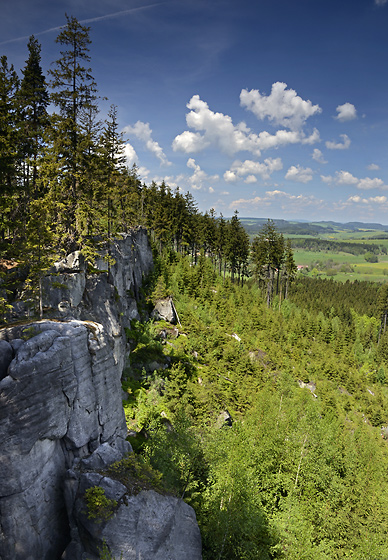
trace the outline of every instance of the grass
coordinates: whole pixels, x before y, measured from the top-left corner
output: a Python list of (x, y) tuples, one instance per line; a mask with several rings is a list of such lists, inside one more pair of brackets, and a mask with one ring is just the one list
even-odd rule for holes
[(353, 254), (339, 252), (339, 253), (327, 251), (309, 251), (302, 249), (294, 249), (294, 258), (297, 265), (311, 265), (311, 263), (318, 261), (325, 262), (331, 260), (338, 264), (342, 263), (349, 264), (358, 264), (365, 263), (365, 258), (361, 255), (351, 255)]
[[(295, 261), (297, 265), (308, 265), (310, 270), (306, 275), (313, 276), (312, 271), (312, 265), (321, 264), (317, 267), (319, 272), (318, 275), (321, 278), (331, 278), (336, 281), (342, 282), (351, 281), (363, 281), (388, 282), (388, 256), (379, 256), (380, 262), (376, 263), (367, 263), (362, 255), (354, 255), (347, 253), (324, 251), (311, 251), (295, 249), (294, 254)], [(325, 268), (328, 261), (332, 263), (331, 268), (336, 270), (336, 274), (327, 275)], [(345, 265), (352, 268), (348, 271), (341, 270), (341, 265)]]
[[(318, 277), (323, 279), (330, 278), (336, 281), (345, 283), (347, 281), (353, 282), (358, 281), (381, 282), (380, 283), (388, 281), (388, 276), (381, 274), (376, 274), (378, 273), (373, 274), (361, 273), (358, 272), (354, 273), (344, 273), (340, 272), (333, 276), (330, 276), (322, 272), (323, 273), (319, 273)], [(310, 272), (307, 276), (312, 276)]]
[[(342, 230), (344, 231), (331, 232), (326, 235), (325, 238), (341, 241), (365, 241), (370, 242), (374, 240), (370, 239), (378, 236), (387, 237), (387, 232), (382, 231), (378, 230), (365, 230), (354, 232), (356, 231), (350, 231)], [(378, 244), (383, 244), (384, 241), (388, 241), (388, 239), (381, 239), (379, 240), (375, 240)]]

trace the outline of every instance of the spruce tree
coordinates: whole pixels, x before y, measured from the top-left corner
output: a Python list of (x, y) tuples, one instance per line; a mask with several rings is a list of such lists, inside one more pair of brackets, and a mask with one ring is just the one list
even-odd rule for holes
[(378, 341), (380, 342), (381, 336), (385, 334), (387, 325), (388, 309), (388, 283), (384, 283), (379, 290), (377, 300), (378, 315), (380, 319), (380, 325), (378, 337)]
[(102, 159), (102, 165), (101, 172), (103, 181), (105, 184), (105, 195), (107, 222), (107, 230), (108, 238), (113, 234), (119, 230), (124, 231), (128, 230), (127, 215), (127, 195), (124, 176), (126, 159), (124, 152), (124, 141), (122, 133), (119, 130), (117, 110), (117, 106), (111, 105), (107, 118), (105, 121), (102, 134), (100, 140), (100, 147)]
[(264, 278), (266, 283), (266, 296), (267, 306), (269, 307), (272, 301), (275, 281), (275, 275), (277, 275), (277, 284), (276, 282), (277, 293), (279, 290), (279, 282), (281, 270), (284, 263), (285, 255), (285, 248), (283, 235), (278, 233), (272, 220), (269, 220), (262, 228), (258, 236), (253, 240), (252, 247), (252, 257), (255, 269), (256, 276), (259, 278)]
[(216, 247), (219, 267), (219, 274), (221, 275), (222, 271), (222, 267), (224, 263), (224, 277), (225, 279), (226, 265), (225, 255), (226, 247), (226, 222), (224, 218), (222, 212), (217, 223)]
[(80, 198), (83, 194), (80, 186), (83, 169), (81, 163), (84, 146), (85, 129), (82, 125), (82, 116), (96, 108), (97, 88), (88, 65), (90, 61), (89, 48), (91, 41), (89, 37), (89, 27), (81, 25), (75, 17), (66, 15), (67, 23), (58, 36), (56, 42), (64, 46), (65, 50), (61, 51), (61, 56), (55, 63), (55, 68), (50, 70), (51, 80), (50, 84), (53, 91), (51, 95), (51, 101), (60, 112), (53, 116), (52, 142), (53, 154), (59, 163), (58, 175), (60, 184), (55, 197), (58, 211), (58, 219), (62, 224), (67, 239), (65, 244), (68, 249), (74, 249), (78, 242), (78, 237), (81, 227), (77, 222)]
[(17, 194), (17, 182), (19, 155), (18, 152), (18, 141), (17, 126), (18, 122), (17, 103), (16, 97), (19, 86), (19, 80), (13, 66), (8, 64), (7, 56), (0, 57), (0, 236), (3, 240), (10, 230), (14, 228), (14, 221), (17, 210), (17, 204), (15, 198)]
[(285, 290), (285, 300), (288, 296), (289, 286), (290, 284), (295, 278), (297, 270), (297, 266), (296, 266), (291, 245), (291, 241), (288, 239), (286, 243), (285, 250), (285, 258), (284, 265), (286, 281)]
[(47, 110), (49, 99), (46, 82), (41, 66), (41, 47), (35, 37), (31, 36), (28, 44), (29, 56), (26, 62), (26, 66), (22, 71), (23, 76), (17, 96), (19, 107), (21, 121), (20, 126), (22, 141), (22, 151), (24, 171), (24, 180), (27, 203), (27, 208), (31, 193), (33, 198), (37, 196), (37, 191), (38, 159), (41, 154), (43, 146), (43, 132), (49, 121)]

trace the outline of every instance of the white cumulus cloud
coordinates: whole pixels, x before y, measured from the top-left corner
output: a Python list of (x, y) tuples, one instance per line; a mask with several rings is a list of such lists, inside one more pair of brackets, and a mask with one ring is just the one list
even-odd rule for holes
[(294, 130), (298, 130), (304, 125), (306, 120), (313, 115), (321, 113), (322, 109), (317, 105), (313, 105), (310, 100), (304, 100), (292, 89), (287, 89), (287, 84), (280, 82), (276, 82), (272, 86), (270, 95), (265, 95), (254, 89), (250, 90), (243, 89), (240, 94), (240, 102), (242, 106), (253, 112), (258, 119), (263, 120), (267, 118), (276, 125), (285, 127)]
[[(352, 202), (359, 203), (363, 201), (362, 197), (361, 197), (358, 195), (354, 195), (348, 198), (348, 202)], [(364, 201), (365, 202), (366, 202), (365, 198)]]
[(224, 180), (230, 183), (234, 182), (239, 178), (246, 177), (245, 182), (248, 183), (252, 183), (257, 181), (256, 175), (258, 175), (264, 180), (268, 180), (274, 171), (282, 170), (283, 166), (281, 158), (266, 158), (263, 163), (250, 160), (246, 160), (243, 162), (239, 160), (234, 161), (229, 170), (224, 173)]
[(387, 2), (388, 0), (375, 0), (375, 4), (378, 6), (384, 6)]
[(306, 136), (302, 131), (295, 131), (279, 130), (273, 135), (266, 131), (261, 132), (259, 135), (259, 145), (262, 150), (293, 144), (301, 143), (302, 144), (312, 144), (320, 141), (319, 131), (315, 128), (310, 136)]
[(304, 183), (305, 184), (309, 182), (313, 179), (313, 170), (310, 168), (304, 168), (299, 165), (295, 166), (291, 166), (286, 173), (285, 178), (292, 181)]
[(347, 102), (342, 105), (337, 106), (336, 110), (338, 114), (335, 118), (341, 122), (352, 120), (357, 118), (357, 114), (355, 106), (352, 104)]
[(312, 154), (312, 159), (319, 163), (324, 164), (328, 163), (324, 158), (322, 151), (317, 148), (315, 148)]
[(358, 195), (353, 195), (353, 196), (348, 197), (347, 202), (352, 202), (358, 204), (368, 204), (372, 203), (377, 204), (385, 204), (388, 200), (386, 196), (378, 196), (374, 197), (364, 198)]
[(375, 189), (375, 188), (379, 189), (383, 189), (387, 188), (382, 180), (378, 178), (371, 178), (367, 177), (365, 178), (360, 180), (357, 186), (357, 188), (366, 190)]
[(154, 154), (159, 160), (161, 164), (167, 166), (171, 165), (158, 142), (154, 141), (152, 138), (152, 131), (150, 127), (149, 123), (145, 123), (141, 121), (137, 121), (134, 126), (127, 125), (123, 130), (127, 135), (133, 136), (144, 142), (147, 150)]
[(198, 132), (185, 131), (174, 139), (172, 146), (175, 151), (182, 151), (186, 153), (194, 153), (202, 150), (211, 144), (217, 146), (221, 151), (231, 155), (239, 151), (245, 150), (260, 156), (259, 138), (256, 134), (252, 133), (245, 123), (241, 123), (236, 126), (234, 125), (230, 116), (218, 112), (214, 112), (209, 108), (208, 104), (200, 99), (199, 95), (194, 95), (186, 106), (190, 111), (186, 116), (187, 125)]
[(201, 151), (205, 148), (210, 145), (210, 142), (205, 139), (200, 133), (194, 133), (190, 131), (185, 131), (176, 137), (173, 142), (172, 145), (174, 151), (182, 151), (186, 153), (197, 153)]
[(301, 130), (278, 130), (274, 135), (266, 131), (255, 134), (243, 121), (235, 125), (229, 115), (212, 111), (206, 102), (200, 99), (199, 95), (194, 95), (186, 106), (189, 110), (186, 116), (187, 125), (191, 130), (187, 130), (175, 137), (172, 144), (173, 151), (181, 151), (188, 154), (197, 153), (211, 145), (216, 147), (229, 156), (241, 151), (247, 151), (258, 157), (261, 155), (261, 150), (299, 143), (304, 144), (312, 144), (320, 140), (319, 133), (316, 129), (308, 136)]
[(130, 143), (126, 143), (123, 150), (123, 153), (126, 159), (126, 163), (130, 168), (133, 164), (138, 162), (138, 157), (136, 152), (132, 145)]
[(295, 213), (304, 209), (314, 207), (320, 210), (327, 204), (322, 200), (317, 198), (312, 195), (306, 196), (301, 194), (299, 195), (293, 195), (284, 191), (278, 190), (274, 190), (272, 191), (268, 191), (262, 196), (257, 196), (247, 199), (242, 198), (232, 201), (229, 206), (230, 209), (247, 209), (269, 207), (274, 203), (280, 204), (281, 209), (286, 212)]
[(348, 149), (350, 146), (351, 142), (349, 137), (345, 134), (341, 134), (340, 136), (343, 140), (343, 142), (337, 143), (333, 141), (326, 141), (325, 145), (328, 149), (335, 150), (339, 150)]
[[(193, 158), (189, 158), (186, 164), (188, 168), (193, 170), (193, 174), (187, 178), (187, 180), (191, 188), (195, 190), (203, 190), (203, 188), (207, 186), (206, 183), (218, 181), (219, 178), (218, 174), (210, 176), (204, 171), (200, 167)], [(208, 187), (209, 192), (214, 192), (210, 189), (213, 187)]]
[(359, 181), (360, 180), (353, 176), (350, 172), (344, 171), (340, 170), (342, 171), (336, 172), (336, 177), (335, 182), (339, 185), (358, 185)]
[(361, 179), (356, 177), (349, 172), (341, 170), (336, 172), (335, 176), (327, 176), (321, 175), (321, 179), (324, 183), (329, 184), (335, 184), (341, 186), (345, 185), (350, 186), (354, 186), (358, 189), (363, 190), (369, 190), (373, 189), (386, 190), (388, 189), (388, 185), (385, 185), (382, 179), (378, 178), (372, 178), (366, 177)]
[(372, 163), (367, 166), (367, 169), (372, 170), (380, 170), (380, 166), (376, 164)]

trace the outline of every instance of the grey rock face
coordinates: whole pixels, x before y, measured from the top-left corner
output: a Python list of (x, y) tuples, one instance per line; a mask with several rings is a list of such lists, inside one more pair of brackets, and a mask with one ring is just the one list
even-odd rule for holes
[[(140, 229), (114, 242), (110, 251), (115, 261), (108, 272), (104, 260), (98, 263), (100, 273), (86, 275), (85, 265), (79, 253), (74, 253), (55, 265), (52, 276), (47, 278), (44, 285), (46, 314), (52, 319), (0, 329), (0, 560), (90, 560), (99, 558), (98, 549), (104, 538), (115, 557), (120, 558), (119, 548), (123, 550), (124, 558), (142, 558), (162, 560), (183, 558), (197, 560), (198, 531), (193, 511), (184, 504), (151, 492), (131, 498), (131, 507), (122, 504), (113, 518), (104, 526), (91, 523), (85, 515), (84, 492), (88, 486), (103, 484), (107, 494), (121, 500), (126, 490), (118, 483), (91, 471), (105, 468), (132, 449), (126, 439), (127, 431), (121, 398), (122, 394), (120, 379), (127, 349), (124, 328), (138, 315), (136, 299), (143, 277), (152, 269), (152, 255), (145, 230)], [(177, 535), (185, 530), (189, 536), (182, 539), (188, 542), (195, 541), (194, 556), (183, 550)]]
[[(123, 443), (127, 433), (121, 401), (120, 373), (113, 359), (111, 349), (101, 325), (76, 321), (65, 323), (45, 321), (33, 324), (35, 335), (20, 346), (8, 369), (8, 375), (0, 381), (0, 507), (2, 528), (0, 543), (0, 558), (6, 560), (44, 559), (51, 560), (59, 558), (69, 539), (68, 523), (62, 488), (66, 471), (75, 462), (103, 444), (111, 443), (118, 448), (116, 458), (125, 447)], [(13, 329), (7, 329), (9, 338), (13, 336)]]
[[(194, 511), (192, 508), (177, 498), (170, 496), (163, 496), (151, 490), (141, 492), (135, 496), (129, 496), (125, 487), (120, 483), (103, 476), (91, 473), (82, 474), (78, 477), (72, 473), (67, 488), (73, 495), (70, 501), (74, 506), (70, 516), (72, 523), (72, 534), (77, 536), (69, 548), (72, 552), (71, 560), (83, 560), (80, 551), (85, 549), (87, 558), (98, 557), (99, 552), (105, 544), (113, 558), (122, 558), (122, 560), (135, 560), (142, 558), (149, 560), (201, 560), (201, 538)], [(106, 498), (117, 500), (117, 508), (112, 518), (101, 523), (88, 519), (86, 512), (86, 504), (83, 498), (86, 489), (94, 486), (101, 486), (105, 491)]]
[(129, 327), (132, 319), (140, 319), (136, 299), (145, 276), (151, 271), (153, 266), (152, 253), (146, 229), (138, 228), (127, 234), (122, 234), (110, 244), (109, 253), (113, 263), (108, 268), (108, 261), (102, 257), (94, 264), (99, 273), (86, 275), (85, 263), (77, 251), (54, 265), (53, 274), (43, 279), (43, 306), (47, 317), (54, 318), (89, 320), (98, 322), (103, 325), (112, 346), (113, 356), (119, 367), (123, 370), (126, 353), (126, 343), (124, 328)]

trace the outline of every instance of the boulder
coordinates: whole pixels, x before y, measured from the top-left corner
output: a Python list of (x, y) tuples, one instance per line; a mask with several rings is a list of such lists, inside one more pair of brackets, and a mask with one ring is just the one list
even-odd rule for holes
[(164, 298), (166, 299), (161, 299), (157, 301), (153, 310), (151, 314), (151, 317), (157, 320), (164, 320), (173, 324), (177, 324), (177, 318), (175, 310), (173, 303), (172, 298)]
[(233, 424), (233, 420), (230, 414), (227, 410), (223, 410), (219, 415), (216, 422), (216, 426), (219, 428), (226, 427), (231, 427)]
[(85, 260), (83, 256), (80, 251), (75, 251), (66, 256), (65, 258), (60, 261), (56, 262), (53, 267), (54, 271), (61, 273), (65, 272), (86, 271), (86, 265)]
[[(107, 477), (93, 473), (83, 473), (78, 475), (71, 471), (66, 486), (66, 493), (70, 493), (71, 497), (67, 502), (74, 505), (69, 513), (72, 526), (73, 541), (63, 559), (79, 560), (98, 557), (104, 546), (112, 557), (124, 560), (136, 560), (140, 558), (151, 560), (201, 560), (201, 538), (194, 510), (178, 498), (159, 494), (152, 490), (144, 490), (136, 495), (129, 495), (125, 486)], [(96, 485), (104, 489), (106, 497), (117, 502), (115, 513), (110, 519), (104, 521), (87, 518), (87, 506), (84, 499), (86, 489)]]

